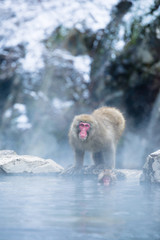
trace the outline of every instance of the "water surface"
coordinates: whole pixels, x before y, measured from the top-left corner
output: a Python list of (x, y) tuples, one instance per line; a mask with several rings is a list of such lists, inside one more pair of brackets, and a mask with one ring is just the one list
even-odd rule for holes
[(33, 176), (29, 175), (23, 176), (0, 176), (0, 240), (73, 240), (77, 239), (90, 240), (96, 240), (100, 239), (109, 240), (160, 240), (160, 188), (155, 186), (147, 187), (139, 184), (138, 176), (133, 174), (133, 176), (124, 181), (117, 182), (114, 186), (106, 187), (97, 184), (95, 179), (77, 179), (57, 177), (51, 175), (45, 176)]

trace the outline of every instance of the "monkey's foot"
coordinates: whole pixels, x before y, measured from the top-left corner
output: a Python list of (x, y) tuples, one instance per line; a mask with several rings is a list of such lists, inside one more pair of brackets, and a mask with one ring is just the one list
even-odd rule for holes
[(73, 166), (71, 167), (70, 167), (61, 172), (60, 176), (61, 175), (67, 176), (68, 175), (72, 176), (77, 175), (83, 175), (83, 169), (82, 168), (78, 168), (78, 167)]
[(84, 168), (84, 173), (86, 174), (90, 174), (97, 175), (101, 173), (102, 171), (103, 169), (104, 171), (104, 165), (102, 164), (98, 164), (100, 165), (93, 165), (85, 167)]

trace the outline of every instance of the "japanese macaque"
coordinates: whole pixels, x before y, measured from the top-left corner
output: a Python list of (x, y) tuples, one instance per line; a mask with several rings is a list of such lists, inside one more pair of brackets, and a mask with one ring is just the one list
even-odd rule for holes
[(69, 132), (69, 141), (74, 150), (75, 156), (75, 163), (73, 167), (72, 166), (72, 171), (76, 171), (82, 169), (84, 160), (84, 155), (85, 151), (91, 152), (93, 161), (94, 163), (94, 167), (100, 167), (103, 169), (113, 169), (115, 166), (115, 160), (116, 146), (120, 137), (121, 136), (125, 126), (125, 122), (124, 118), (122, 114), (118, 109), (109, 107), (102, 107), (92, 112), (92, 114), (83, 114), (75, 116), (71, 125)]
[(106, 186), (110, 186), (110, 185), (115, 183), (117, 179), (116, 174), (111, 170), (106, 169), (102, 171), (101, 172), (98, 176), (98, 182), (103, 185)]

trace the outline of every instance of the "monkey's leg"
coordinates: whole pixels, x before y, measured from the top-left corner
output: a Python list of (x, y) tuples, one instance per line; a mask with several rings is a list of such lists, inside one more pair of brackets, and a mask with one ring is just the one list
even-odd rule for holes
[(115, 168), (115, 149), (114, 147), (110, 147), (112, 148), (109, 148), (105, 151), (103, 152), (104, 162), (105, 169), (111, 169)]
[(104, 166), (103, 153), (101, 152), (92, 152), (92, 157), (94, 164), (95, 165), (92, 165), (86, 168), (85, 171), (89, 174), (96, 174), (96, 175), (100, 173), (104, 168)]
[(76, 148), (75, 153), (75, 162), (74, 167), (78, 169), (81, 169), (83, 167), (84, 155), (84, 151), (78, 150)]
[(92, 154), (92, 158), (94, 162), (95, 167), (96, 166), (105, 164), (104, 163), (104, 161), (102, 152), (93, 152)]
[(75, 162), (73, 166), (68, 168), (61, 173), (63, 175), (75, 175), (79, 174), (79, 175), (83, 174), (82, 168), (83, 168), (84, 152), (85, 151), (77, 150), (76, 148), (75, 153)]

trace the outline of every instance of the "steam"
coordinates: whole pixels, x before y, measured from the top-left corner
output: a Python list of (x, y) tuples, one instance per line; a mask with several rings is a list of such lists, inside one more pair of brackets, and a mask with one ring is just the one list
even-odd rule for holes
[[(43, 84), (38, 91), (35, 90), (38, 84), (41, 85), (43, 69), (45, 65), (43, 56), (46, 52), (44, 41), (55, 30), (57, 26), (63, 25), (65, 27), (70, 28), (74, 27), (78, 29), (82, 32), (87, 29), (96, 32), (100, 29), (104, 29), (111, 19), (110, 12), (112, 8), (118, 1), (116, 0), (110, 0), (106, 2), (104, 0), (82, 1), (66, 1), (62, 0), (58, 1), (17, 1), (7, 0), (0, 4), (0, 13), (2, 41), (0, 43), (0, 48), (16, 46), (22, 43), (25, 47), (25, 57), (20, 60), (21, 66), (19, 70), (24, 76), (24, 95), (22, 94), (13, 105), (5, 109), (3, 117), (5, 127), (9, 122), (9, 118), (13, 120), (9, 127), (12, 133), (19, 129), (23, 140), (23, 144), (16, 142), (16, 149), (20, 149), (20, 146), (23, 145), (19, 153), (25, 153), (37, 155), (44, 157), (51, 157), (62, 160), (67, 165), (73, 162), (73, 157), (69, 145), (67, 141), (67, 137), (70, 120), (65, 113), (74, 114), (70, 109), (73, 105), (73, 100), (66, 100), (61, 94), (59, 97), (49, 96), (46, 90), (47, 85), (47, 81)], [(125, 136), (122, 154), (117, 156), (120, 160), (124, 162), (123, 167), (139, 167), (141, 164), (146, 144), (145, 133), (139, 137), (134, 133), (129, 133)], [(56, 61), (59, 56), (63, 59), (72, 62), (73, 67), (83, 79), (85, 84), (90, 82), (90, 66), (92, 61), (89, 55), (78, 56), (74, 56), (67, 51), (56, 49), (53, 55), (51, 66), (61, 66), (62, 62)], [(130, 24), (135, 12), (140, 16), (147, 13), (151, 5), (151, 1), (136, 1), (132, 10), (125, 16), (124, 20)], [(8, 130), (6, 136), (2, 136), (1, 143), (1, 148), (3, 148), (15, 146), (12, 138)], [(116, 41), (115, 48), (120, 51), (124, 45), (123, 36), (124, 38), (124, 27), (122, 26), (119, 33), (119, 37)], [(62, 146), (56, 141), (57, 137), (60, 141), (61, 132), (65, 132), (66, 136)], [(85, 86), (81, 99), (89, 99), (89, 93)], [(82, 83), (78, 76), (76, 79), (76, 87)], [(65, 78), (69, 87), (72, 83), (69, 78)], [(25, 94), (29, 100), (29, 105), (23, 98)], [(56, 128), (58, 128), (59, 136), (56, 135)], [(54, 121), (58, 121), (58, 126), (54, 125)], [(82, 109), (76, 109), (76, 111), (82, 111)], [(158, 12), (154, 14), (153, 19)], [(31, 105), (34, 101), (34, 107)], [(87, 154), (87, 160), (90, 158)], [(87, 112), (91, 112), (90, 108)], [(77, 101), (82, 100), (77, 98)], [(145, 21), (149, 20), (147, 17)], [(63, 16), (61, 19), (59, 16)], [(157, 37), (159, 32), (157, 31)]]

